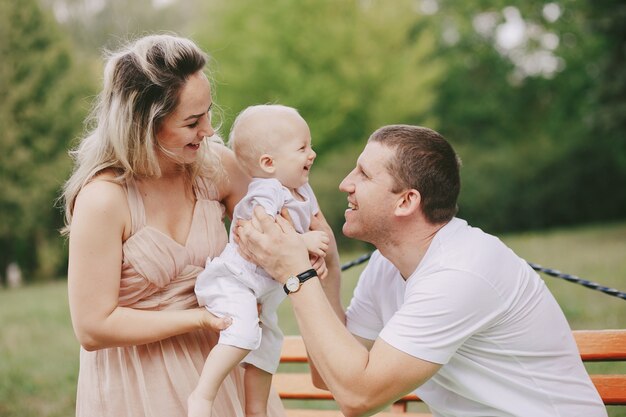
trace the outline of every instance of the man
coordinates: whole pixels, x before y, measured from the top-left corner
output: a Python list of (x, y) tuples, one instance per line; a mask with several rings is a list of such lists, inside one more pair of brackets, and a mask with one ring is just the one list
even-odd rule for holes
[(353, 171), (341, 182), (340, 189), (349, 195), (343, 231), (346, 236), (370, 242), (377, 248), (359, 281), (345, 316), (339, 302), (338, 258), (327, 258), (329, 276), (323, 283), (314, 278), (294, 286), (292, 277), (310, 269), (306, 248), (286, 220), (278, 218), (276, 223), (259, 212), (253, 223), (241, 225), (238, 234), (245, 252), (281, 283), (289, 282), (291, 302), (308, 352), (317, 371), (346, 416), (370, 415), (412, 390), (427, 403), (435, 416), (606, 416), (606, 410), (581, 361), (569, 327), (560, 308), (537, 274), (502, 242), (455, 217), (460, 186), (458, 158), (447, 141), (435, 131), (418, 126), (396, 125), (381, 128), (372, 134)]

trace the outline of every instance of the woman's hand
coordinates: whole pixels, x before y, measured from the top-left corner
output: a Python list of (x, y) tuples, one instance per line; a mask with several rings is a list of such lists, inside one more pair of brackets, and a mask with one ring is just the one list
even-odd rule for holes
[(236, 238), (242, 256), (260, 266), (277, 281), (284, 283), (289, 276), (301, 273), (311, 268), (307, 248), (302, 238), (294, 229), (288, 220), (281, 216), (276, 216), (276, 220), (266, 214), (261, 207), (257, 206), (254, 210), (254, 214), (251, 220), (247, 222), (239, 221), (235, 230)]
[(196, 309), (199, 315), (199, 326), (201, 329), (213, 331), (218, 332), (227, 328), (232, 324), (232, 318), (228, 317), (223, 317), (219, 318), (212, 314), (205, 307), (200, 307)]

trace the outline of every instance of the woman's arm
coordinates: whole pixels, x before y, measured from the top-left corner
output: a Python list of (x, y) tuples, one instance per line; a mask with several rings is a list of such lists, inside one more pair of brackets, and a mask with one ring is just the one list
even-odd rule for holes
[(204, 308), (174, 311), (144, 311), (118, 306), (122, 259), (122, 241), (129, 233), (130, 215), (125, 194), (121, 186), (107, 180), (95, 180), (84, 187), (77, 197), (74, 209), (69, 242), (68, 290), (71, 318), (77, 338), (85, 349), (92, 350), (110, 347), (143, 344), (202, 328), (211, 329), (222, 327), (224, 323), (211, 315)]

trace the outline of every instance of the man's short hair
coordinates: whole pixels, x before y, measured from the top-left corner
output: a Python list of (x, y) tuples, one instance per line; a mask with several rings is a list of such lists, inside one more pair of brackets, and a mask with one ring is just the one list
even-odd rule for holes
[(396, 153), (387, 164), (387, 170), (394, 179), (394, 185), (393, 192), (399, 192), (405, 189), (415, 189), (421, 194), (421, 208), (428, 221), (434, 224), (446, 222), (453, 218), (458, 210), (457, 201), (460, 190), (460, 177), (459, 173), (460, 161), (451, 145), (438, 132), (424, 127), (408, 125), (389, 125), (376, 130), (370, 137), (368, 141), (376, 142), (394, 149)]

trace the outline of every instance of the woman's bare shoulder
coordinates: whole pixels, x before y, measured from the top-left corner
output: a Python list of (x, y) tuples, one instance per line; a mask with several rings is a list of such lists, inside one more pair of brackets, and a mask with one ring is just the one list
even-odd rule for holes
[(125, 198), (125, 194), (124, 186), (118, 181), (117, 176), (113, 171), (107, 170), (98, 174), (85, 184), (79, 193), (77, 198), (84, 199), (87, 197), (96, 199), (98, 203), (102, 203), (111, 200), (115, 202), (121, 197)]
[(74, 218), (78, 217), (113, 225), (114, 224), (121, 225), (125, 230), (130, 218), (130, 212), (127, 201), (126, 192), (123, 185), (116, 181), (116, 175), (112, 172), (104, 172), (99, 174), (87, 183), (78, 194), (76, 200), (74, 208)]

